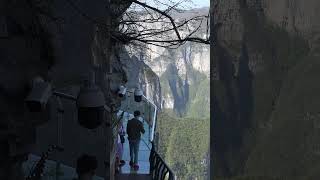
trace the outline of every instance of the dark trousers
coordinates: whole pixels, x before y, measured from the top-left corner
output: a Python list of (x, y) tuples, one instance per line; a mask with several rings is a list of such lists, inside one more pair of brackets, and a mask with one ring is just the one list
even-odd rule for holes
[(138, 155), (139, 151), (140, 139), (136, 140), (129, 140), (130, 156), (130, 160), (135, 164), (139, 163), (138, 162)]

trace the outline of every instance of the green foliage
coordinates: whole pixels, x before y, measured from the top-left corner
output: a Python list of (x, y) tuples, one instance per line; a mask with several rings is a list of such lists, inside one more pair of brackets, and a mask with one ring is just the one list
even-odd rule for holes
[(196, 92), (195, 96), (189, 101), (191, 101), (189, 106), (188, 109), (188, 114), (186, 114), (190, 117), (197, 118), (195, 117), (205, 118), (209, 118), (210, 116), (210, 80), (208, 79), (204, 79), (199, 85)]
[(208, 152), (209, 146), (209, 119), (185, 118), (179, 118), (171, 116), (164, 112), (159, 115), (158, 120), (158, 131), (160, 135), (159, 144), (159, 151), (169, 165), (171, 169), (175, 172), (179, 179), (193, 179), (197, 178), (203, 180), (206, 169), (206, 164), (202, 163)]
[(176, 116), (174, 111), (170, 109), (166, 109), (165, 112), (162, 112), (158, 114), (157, 122), (157, 131), (159, 134), (159, 147), (158, 151), (164, 159), (165, 157), (166, 159), (166, 153), (169, 145), (168, 141), (169, 141), (170, 134), (172, 133), (173, 129), (178, 123), (179, 119)]

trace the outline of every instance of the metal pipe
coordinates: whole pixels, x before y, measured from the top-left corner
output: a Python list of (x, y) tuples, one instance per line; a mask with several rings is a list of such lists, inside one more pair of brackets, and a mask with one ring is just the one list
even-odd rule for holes
[[(57, 129), (57, 145), (58, 147), (62, 147), (62, 128), (64, 108), (60, 98), (61, 97), (56, 95), (56, 99), (58, 104), (58, 112)], [(56, 162), (56, 180), (59, 180), (61, 165), (60, 159), (59, 158)]]
[(57, 96), (62, 98), (71, 100), (76, 101), (77, 99), (77, 98), (69, 94), (64, 93), (56, 91), (53, 91), (53, 94)]

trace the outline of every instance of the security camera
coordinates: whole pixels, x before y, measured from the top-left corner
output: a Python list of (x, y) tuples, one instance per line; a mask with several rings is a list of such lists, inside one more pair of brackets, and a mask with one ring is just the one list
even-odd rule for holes
[(127, 88), (123, 87), (125, 86), (120, 86), (119, 89), (118, 93), (119, 97), (124, 97), (126, 94)]
[(44, 110), (45, 110), (46, 105), (52, 94), (52, 87), (50, 83), (46, 82), (40, 77), (35, 77), (32, 82), (32, 86), (31, 90), (29, 94), (25, 100), (26, 105), (30, 112), (40, 112)]
[(134, 92), (134, 100), (137, 102), (141, 102), (142, 101), (142, 97), (143, 93), (141, 89), (140, 88), (136, 88)]
[(89, 129), (94, 129), (101, 125), (105, 118), (105, 110), (104, 106), (105, 104), (105, 100), (103, 92), (95, 85), (94, 84), (90, 84), (88, 85), (84, 85), (86, 86), (80, 88), (80, 92), (78, 95), (77, 99), (78, 117), (78, 123), (82, 126)]
[(70, 95), (56, 91), (54, 91), (50, 83), (44, 81), (41, 77), (37, 77), (33, 79), (31, 87), (31, 91), (25, 100), (27, 108), (32, 112), (39, 112), (45, 110), (47, 104), (49, 100), (52, 95), (76, 101), (77, 106), (78, 110), (78, 121), (80, 125), (86, 128), (90, 129), (94, 129), (101, 125), (105, 118), (105, 98), (103, 92), (95, 85), (94, 80), (94, 76), (91, 76), (90, 81), (86, 81), (86, 83), (80, 88), (80, 92), (76, 98)]

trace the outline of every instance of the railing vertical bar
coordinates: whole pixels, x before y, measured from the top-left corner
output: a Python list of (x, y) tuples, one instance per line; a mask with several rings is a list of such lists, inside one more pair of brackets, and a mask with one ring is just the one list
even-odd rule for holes
[(173, 173), (168, 166), (160, 156), (155, 150), (155, 147), (154, 142), (151, 142), (151, 146), (152, 145), (149, 159), (150, 163), (150, 174), (153, 180), (163, 180), (167, 179), (167, 174), (168, 176), (168, 180), (175, 180), (175, 177)]
[(161, 164), (161, 160), (157, 158), (156, 169), (156, 174), (155, 175), (157, 180), (159, 180), (159, 171)]
[(160, 180), (164, 180), (166, 175), (168, 171), (168, 169), (166, 167), (163, 171), (163, 172), (160, 178), (162, 179)]
[(159, 179), (163, 180), (162, 179), (162, 177), (161, 179), (163, 172), (163, 171), (165, 168), (164, 164), (160, 164), (159, 171), (159, 175), (158, 173)]

